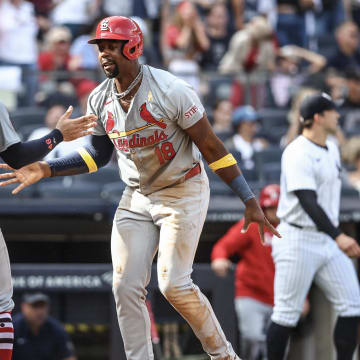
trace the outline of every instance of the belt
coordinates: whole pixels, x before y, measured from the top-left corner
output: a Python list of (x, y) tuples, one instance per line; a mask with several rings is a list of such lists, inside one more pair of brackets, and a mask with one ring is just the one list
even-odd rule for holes
[(317, 230), (316, 227), (308, 226), (303, 226), (293, 223), (287, 222), (287, 224), (294, 227), (299, 229), (314, 230), (316, 231)]
[(185, 174), (185, 177), (184, 180), (185, 178), (184, 182), (185, 181), (201, 173), (201, 167), (199, 163), (196, 165)]

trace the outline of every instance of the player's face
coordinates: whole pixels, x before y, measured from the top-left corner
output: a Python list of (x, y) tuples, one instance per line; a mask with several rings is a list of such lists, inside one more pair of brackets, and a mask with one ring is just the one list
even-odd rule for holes
[(98, 52), (99, 50), (98, 58), (101, 65), (105, 74), (109, 78), (116, 78), (119, 74), (119, 70), (121, 66), (125, 59), (123, 56), (121, 51), (122, 47), (122, 42), (114, 40), (102, 40), (98, 42)]
[(327, 110), (323, 112), (323, 116), (324, 122), (323, 120), (324, 127), (327, 132), (331, 134), (335, 134), (337, 130), (338, 126), (338, 120), (340, 116), (340, 114), (335, 110)]

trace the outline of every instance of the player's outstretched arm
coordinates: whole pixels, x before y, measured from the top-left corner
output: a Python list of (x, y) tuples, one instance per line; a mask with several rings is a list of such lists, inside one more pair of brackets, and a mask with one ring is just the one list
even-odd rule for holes
[(13, 169), (5, 164), (0, 164), (0, 169), (11, 170), (11, 172), (3, 174), (0, 174), (0, 180), (6, 180), (0, 183), (0, 186), (4, 186), (16, 183), (20, 183), (20, 185), (11, 192), (15, 195), (24, 188), (37, 182), (45, 177), (66, 176), (79, 174), (96, 171), (101, 167), (106, 165), (110, 159), (113, 151), (113, 145), (106, 134), (103, 136), (92, 136), (91, 144), (79, 149), (65, 157), (47, 161), (42, 161), (34, 163), (16, 170)]
[(228, 184), (244, 203), (246, 207), (245, 212), (245, 220), (242, 232), (246, 232), (251, 222), (256, 222), (259, 226), (259, 231), (261, 239), (264, 243), (264, 229), (265, 225), (275, 236), (281, 237), (277, 230), (273, 227), (265, 216), (254, 195), (251, 191), (233, 157), (226, 149), (223, 143), (215, 134), (207, 118), (206, 113), (196, 124), (185, 130), (197, 146), (212, 170), (218, 174), (224, 182)]
[(23, 143), (21, 141), (10, 146), (4, 151), (0, 153), (1, 156), (6, 163), (12, 167), (17, 169), (34, 162), (40, 160), (53, 150), (57, 145), (63, 141), (70, 141), (92, 133), (92, 129), (96, 124), (96, 115), (90, 115), (78, 118), (70, 119), (72, 112), (72, 106), (64, 113), (59, 120), (55, 129), (45, 136), (41, 138)]

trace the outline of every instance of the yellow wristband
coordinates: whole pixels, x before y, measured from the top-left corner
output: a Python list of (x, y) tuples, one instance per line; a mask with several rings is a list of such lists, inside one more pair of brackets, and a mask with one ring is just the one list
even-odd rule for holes
[(94, 172), (96, 172), (98, 169), (96, 164), (92, 157), (84, 147), (77, 149), (77, 151), (80, 155), (86, 164), (89, 170), (89, 173)]
[(215, 171), (219, 169), (224, 168), (237, 164), (237, 162), (236, 160), (231, 153), (229, 153), (220, 159), (209, 164), (210, 169), (213, 171)]

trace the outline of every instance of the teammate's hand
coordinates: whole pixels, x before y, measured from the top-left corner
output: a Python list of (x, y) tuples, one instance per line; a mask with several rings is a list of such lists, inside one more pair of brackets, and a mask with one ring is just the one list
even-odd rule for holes
[(83, 136), (88, 135), (93, 133), (93, 128), (98, 124), (96, 123), (97, 117), (92, 114), (73, 119), (70, 119), (73, 109), (71, 105), (64, 114), (60, 118), (57, 123), (56, 128), (62, 133), (64, 141), (71, 141)]
[(337, 236), (335, 240), (339, 247), (344, 253), (350, 257), (360, 257), (360, 247), (356, 240), (342, 233), (341, 234)]
[(270, 230), (270, 232), (280, 238), (282, 237), (279, 233), (268, 220), (265, 216), (262, 210), (255, 197), (246, 202), (245, 205), (244, 225), (241, 231), (244, 234), (248, 229), (250, 223), (254, 222), (258, 223), (259, 227), (259, 232), (262, 244), (266, 243), (265, 242), (264, 237), (264, 225)]
[(232, 263), (229, 259), (223, 258), (218, 258), (220, 259), (215, 259), (215, 260), (211, 262), (211, 267), (212, 269), (217, 275), (221, 277), (225, 277), (226, 276), (229, 269), (230, 268), (232, 267)]
[(11, 179), (4, 181), (0, 182), (0, 186), (4, 186), (16, 183), (21, 183), (12, 192), (12, 194), (16, 194), (26, 187), (31, 185), (37, 182), (43, 178), (51, 176), (50, 166), (44, 161), (39, 161), (23, 167), (17, 170), (13, 169), (6, 164), (0, 164), (0, 169), (12, 170), (8, 173), (0, 174), (0, 179)]

